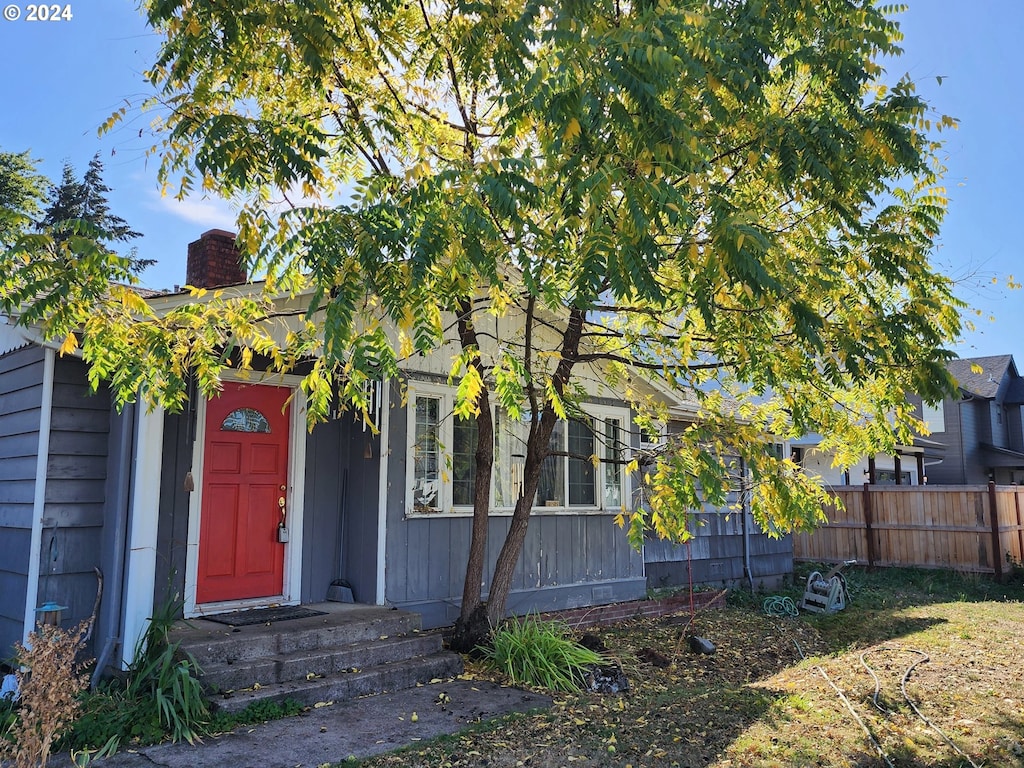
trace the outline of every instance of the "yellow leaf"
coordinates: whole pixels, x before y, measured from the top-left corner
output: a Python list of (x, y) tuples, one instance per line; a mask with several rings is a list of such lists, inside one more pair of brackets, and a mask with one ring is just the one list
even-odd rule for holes
[(576, 118), (572, 118), (567, 125), (563, 137), (563, 143), (568, 143), (581, 133), (581, 127), (579, 122)]
[(78, 342), (77, 338), (73, 332), (70, 332), (61, 345), (58, 353), (63, 356), (74, 352), (78, 347)]

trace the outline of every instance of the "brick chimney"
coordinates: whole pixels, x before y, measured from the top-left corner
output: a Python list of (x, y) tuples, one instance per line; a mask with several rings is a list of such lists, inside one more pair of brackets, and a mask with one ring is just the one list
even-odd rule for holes
[(247, 282), (247, 276), (235, 244), (235, 234), (224, 230), (212, 229), (202, 234), (199, 239), (188, 245), (186, 283), (197, 288), (213, 288), (241, 284)]

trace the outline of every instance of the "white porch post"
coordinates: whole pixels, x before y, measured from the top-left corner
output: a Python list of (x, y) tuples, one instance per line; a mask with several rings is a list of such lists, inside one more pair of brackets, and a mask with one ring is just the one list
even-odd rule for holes
[(388, 460), (390, 449), (389, 433), (390, 425), (391, 393), (390, 380), (383, 377), (381, 384), (380, 448), (377, 543), (376, 592), (376, 603), (382, 606), (385, 602), (386, 579), (385, 574), (387, 522), (388, 479)]
[(35, 629), (35, 609), (37, 605), (41, 559), (41, 546), (47, 475), (52, 408), (55, 361), (55, 351), (47, 346), (44, 350), (44, 360), (36, 466), (26, 594), (25, 613), (22, 642), (27, 645), (29, 633)]
[(136, 448), (132, 479), (131, 508), (128, 537), (129, 549), (124, 587), (125, 603), (122, 642), (122, 662), (126, 666), (131, 660), (138, 641), (145, 631), (153, 609), (156, 569), (156, 554), (162, 460), (164, 410), (158, 407), (149, 410), (141, 403), (137, 409)]

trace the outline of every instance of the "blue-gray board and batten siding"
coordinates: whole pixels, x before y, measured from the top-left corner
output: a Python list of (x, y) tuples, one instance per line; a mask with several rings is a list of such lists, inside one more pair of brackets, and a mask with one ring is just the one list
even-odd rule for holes
[(331, 421), (317, 425), (307, 437), (304, 514), (302, 602), (323, 602), (333, 580), (342, 580), (350, 586), (356, 602), (372, 603), (376, 602), (376, 572), (381, 436), (363, 428), (361, 420), (344, 413)]
[[(647, 593), (642, 554), (631, 547), (623, 530), (614, 525), (614, 513), (548, 514), (541, 512), (531, 518), (523, 551), (517, 563), (507, 607), (509, 613), (520, 614), (610, 603), (641, 598)], [(406, 511), (407, 459), (407, 420), (394, 384), (391, 390), (387, 502), (386, 597), (388, 604), (422, 614), (424, 627), (450, 626), (458, 616), (464, 583), (472, 522), (470, 516), (445, 514), (407, 516)], [(490, 516), (485, 579), (489, 578), (512, 518), (505, 514)]]
[[(691, 530), (694, 536), (687, 545), (675, 545), (662, 540), (650, 539), (645, 543), (645, 559), (648, 584), (651, 589), (687, 586), (691, 582), (696, 585), (735, 586), (749, 583), (744, 568), (743, 515), (734, 510), (720, 510), (709, 508), (693, 515)], [(793, 575), (793, 550), (792, 537), (771, 538), (764, 534), (748, 515), (746, 519), (751, 577), (755, 590), (774, 590)]]
[[(104, 528), (107, 523), (107, 478), (109, 473), (111, 427), (121, 417), (112, 413), (109, 394), (103, 387), (97, 394), (90, 394), (85, 364), (76, 358), (55, 356), (43, 503), (37, 605), (51, 600), (68, 607), (63, 616), (64, 624), (69, 626), (91, 615), (97, 593), (97, 580), (93, 568), (109, 568), (109, 549), (104, 544)], [(12, 643), (22, 638), (29, 577), (37, 459), (39, 453), (46, 350), (32, 344), (0, 357), (0, 659), (9, 656)]]

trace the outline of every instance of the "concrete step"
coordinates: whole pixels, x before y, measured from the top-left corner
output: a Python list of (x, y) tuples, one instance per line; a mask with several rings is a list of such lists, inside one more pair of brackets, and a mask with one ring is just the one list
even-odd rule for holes
[(256, 702), (294, 700), (307, 705), (314, 705), (319, 702), (340, 702), (363, 696), (415, 687), (419, 683), (427, 683), (436, 678), (451, 678), (461, 673), (463, 668), (461, 655), (449, 652), (442, 652), (407, 660), (385, 663), (360, 669), (356, 672), (340, 672), (311, 680), (301, 679), (213, 696), (211, 700), (215, 709), (228, 712), (237, 712)]
[(342, 622), (331, 616), (302, 619), (269, 625), (245, 626), (235, 628), (197, 619), (171, 639), (179, 640), (181, 649), (190, 653), (203, 668), (224, 663), (236, 663), (307, 652), (329, 650), (377, 639), (413, 633), (420, 628), (420, 618), (417, 614), (378, 608), (371, 608), (347, 615)]
[(203, 667), (202, 681), (205, 688), (212, 693), (250, 688), (257, 684), (263, 686), (305, 679), (310, 675), (319, 677), (406, 660), (438, 653), (442, 650), (442, 639), (439, 633), (415, 633), (410, 635), (371, 640), (342, 646), (273, 656), (259, 659), (209, 663)]

